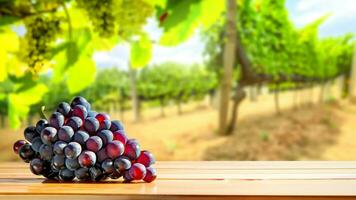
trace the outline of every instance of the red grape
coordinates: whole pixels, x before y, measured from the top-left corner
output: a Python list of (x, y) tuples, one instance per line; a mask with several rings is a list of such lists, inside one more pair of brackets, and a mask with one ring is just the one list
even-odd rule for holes
[(24, 145), (28, 143), (24, 140), (19, 140), (15, 142), (13, 146), (13, 150), (17, 155), (19, 153), (19, 149)]
[(132, 180), (139, 180), (143, 179), (146, 175), (146, 170), (145, 166), (139, 163), (134, 163), (129, 170), (129, 172), (130, 176), (134, 179)]
[(147, 167), (146, 170), (146, 176), (142, 179), (146, 182), (149, 183), (155, 180), (157, 176), (157, 174), (156, 170), (152, 167)]
[(142, 164), (146, 167), (148, 167), (153, 164), (154, 164), (155, 160), (152, 153), (146, 150), (142, 151), (141, 152), (139, 158), (138, 156), (137, 162)]
[(99, 151), (102, 148), (103, 144), (102, 139), (98, 136), (93, 136), (89, 138), (86, 142), (86, 146), (88, 150), (95, 152)]
[(89, 167), (93, 166), (96, 162), (96, 156), (94, 152), (90, 151), (83, 151), (78, 158), (79, 163), (81, 167)]
[(118, 130), (114, 132), (113, 133), (113, 140), (116, 140), (121, 142), (125, 145), (128, 139), (124, 131), (122, 130)]
[(110, 158), (114, 159), (120, 156), (124, 153), (124, 145), (119, 141), (112, 141), (108, 143), (106, 147), (106, 153)]

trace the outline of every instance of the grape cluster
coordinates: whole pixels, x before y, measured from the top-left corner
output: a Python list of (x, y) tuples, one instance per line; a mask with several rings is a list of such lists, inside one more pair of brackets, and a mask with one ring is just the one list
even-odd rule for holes
[(115, 32), (115, 14), (114, 9), (118, 9), (114, 4), (113, 0), (93, 0), (89, 1), (81, 0), (77, 0), (78, 7), (85, 9), (87, 14), (89, 17), (96, 31), (98, 31), (99, 35), (104, 37), (108, 37), (112, 36)]
[(44, 119), (39, 120), (36, 125), (27, 127), (24, 131), (24, 136), (26, 140), (19, 140), (13, 145), (14, 152), (18, 154), (25, 162), (30, 163), (30, 170), (37, 175), (42, 175), (47, 178), (64, 181), (70, 181), (76, 178), (80, 181), (100, 181), (109, 178), (116, 179), (123, 177), (124, 182), (130, 182), (136, 180), (143, 180), (146, 182), (152, 182), (156, 177), (156, 171), (152, 166), (155, 161), (151, 152), (145, 150), (141, 151), (138, 141), (134, 139), (128, 139), (123, 124), (119, 121), (110, 119), (108, 115), (103, 113), (97, 113), (91, 109), (90, 105), (86, 99), (82, 97), (75, 97), (70, 104), (63, 102), (59, 104), (55, 112), (49, 117), (48, 121)]
[(57, 35), (60, 30), (60, 18), (53, 16), (35, 16), (33, 17), (26, 18), (25, 23), (26, 30), (25, 39), (24, 43), (26, 48), (22, 49), (25, 53), (24, 57), (26, 62), (28, 63), (30, 68), (33, 72), (37, 72), (41, 70), (50, 56), (51, 43), (55, 41)]

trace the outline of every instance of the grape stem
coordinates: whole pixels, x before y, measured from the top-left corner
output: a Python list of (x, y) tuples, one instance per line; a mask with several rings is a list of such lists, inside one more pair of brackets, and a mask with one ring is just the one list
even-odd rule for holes
[(42, 119), (46, 119), (47, 120), (48, 119), (44, 111), (45, 111), (45, 106), (41, 106), (40, 112), (39, 113)]

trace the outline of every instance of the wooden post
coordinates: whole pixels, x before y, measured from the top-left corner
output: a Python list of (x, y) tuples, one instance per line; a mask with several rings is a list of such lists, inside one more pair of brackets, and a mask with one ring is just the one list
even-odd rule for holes
[(233, 67), (235, 63), (236, 36), (236, 11), (237, 9), (236, 0), (226, 0), (226, 8), (227, 12), (226, 17), (227, 18), (225, 27), (226, 37), (224, 48), (223, 63), (224, 69), (221, 81), (220, 89), (219, 124), (219, 135), (223, 135), (227, 134), (227, 128), (229, 111), (230, 93), (231, 89), (232, 75)]

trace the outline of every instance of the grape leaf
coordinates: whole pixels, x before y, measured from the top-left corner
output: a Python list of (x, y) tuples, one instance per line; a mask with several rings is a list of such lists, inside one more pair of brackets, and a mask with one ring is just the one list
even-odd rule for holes
[(143, 67), (148, 64), (152, 56), (152, 44), (147, 34), (142, 33), (140, 36), (140, 39), (131, 43), (130, 57), (131, 65), (132, 68), (138, 68)]

